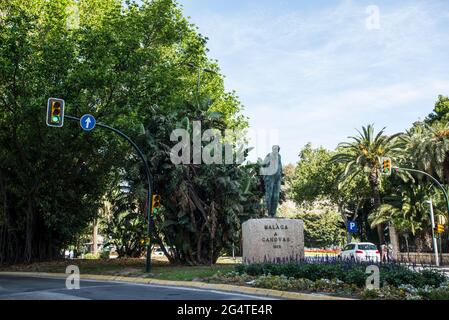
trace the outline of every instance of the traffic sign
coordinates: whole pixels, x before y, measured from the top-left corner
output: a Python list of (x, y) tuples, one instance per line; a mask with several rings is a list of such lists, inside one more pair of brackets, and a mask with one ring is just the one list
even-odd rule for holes
[(84, 114), (80, 119), (80, 125), (84, 131), (92, 131), (90, 130), (94, 129), (96, 122), (95, 118), (92, 115), (88, 114)]
[(356, 222), (354, 221), (350, 221), (348, 222), (347, 231), (350, 233), (356, 233), (358, 232), (358, 228)]

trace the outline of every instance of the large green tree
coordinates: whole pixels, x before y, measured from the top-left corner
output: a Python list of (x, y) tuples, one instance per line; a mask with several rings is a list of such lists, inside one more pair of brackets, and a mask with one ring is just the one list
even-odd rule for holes
[[(139, 4), (114, 0), (32, 0), (28, 1), (12, 0), (0, 3), (0, 126), (0, 263), (49, 259), (59, 256), (61, 249), (74, 241), (97, 216), (105, 196), (122, 178), (120, 173), (128, 168), (130, 162), (137, 163), (137, 158), (130, 146), (108, 132), (97, 129), (89, 133), (82, 132), (76, 123), (66, 122), (63, 128), (49, 128), (45, 126), (45, 108), (48, 97), (64, 98), (66, 102), (66, 113), (78, 116), (90, 112), (100, 121), (119, 128), (138, 142), (151, 162), (159, 146), (152, 136), (164, 124), (171, 125), (164, 132), (176, 127), (176, 121), (167, 123), (160, 119), (172, 113), (178, 122), (187, 115), (198, 115), (190, 103), (201, 98), (196, 89), (197, 73), (188, 64), (206, 67), (217, 72), (202, 76), (201, 94), (209, 97), (208, 111), (219, 112), (221, 120), (227, 128), (241, 128), (246, 126), (246, 119), (240, 115), (241, 106), (234, 93), (225, 92), (218, 65), (207, 57), (206, 40), (183, 15), (177, 3), (171, 0), (144, 1)], [(155, 175), (162, 174), (161, 167), (152, 165)], [(138, 165), (138, 170), (143, 177), (142, 167)]]
[[(381, 201), (381, 191), (380, 187), (381, 177), (381, 161), (382, 157), (392, 157), (397, 150), (398, 146), (396, 142), (397, 134), (389, 136), (384, 134), (385, 127), (376, 134), (372, 124), (362, 128), (362, 131), (358, 131), (358, 135), (350, 137), (351, 142), (344, 142), (339, 144), (337, 154), (333, 157), (333, 161), (342, 163), (346, 166), (340, 178), (343, 184), (347, 183), (357, 176), (366, 176), (370, 187), (373, 207), (375, 209), (379, 208)], [(382, 224), (377, 225), (379, 243), (384, 243), (384, 236)]]
[[(346, 227), (350, 220), (357, 220), (361, 226), (367, 225), (366, 215), (367, 199), (369, 195), (366, 178), (362, 175), (344, 183), (340, 183), (339, 176), (345, 165), (332, 161), (335, 151), (329, 151), (322, 147), (318, 148), (313, 148), (309, 142), (300, 150), (298, 162), (293, 175), (289, 178), (291, 187), (289, 196), (301, 207), (308, 209), (312, 209), (325, 207), (329, 210), (338, 211)], [(367, 235), (364, 228), (360, 228), (360, 236), (364, 239)], [(348, 242), (351, 236), (348, 233)]]

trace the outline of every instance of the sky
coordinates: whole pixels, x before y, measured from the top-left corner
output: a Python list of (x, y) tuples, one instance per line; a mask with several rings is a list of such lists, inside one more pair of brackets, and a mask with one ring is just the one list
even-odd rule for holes
[(253, 134), (257, 132), (257, 140), (252, 141), (257, 148), (251, 155), (250, 160), (264, 157), (273, 144), (279, 144), (284, 164), (297, 162), (300, 149), (310, 141), (314, 147), (322, 146), (332, 150), (363, 126), (372, 123), (379, 129), (385, 127), (388, 134), (404, 131), (414, 122), (425, 117), (431, 112), (439, 94), (449, 95), (449, 1), (407, 1), (293, 0), (287, 1), (261, 0), (179, 0), (185, 14), (199, 28), (199, 32), (208, 37), (209, 58), (217, 59), (225, 78), (226, 90), (235, 90), (244, 107), (243, 113), (248, 117)]

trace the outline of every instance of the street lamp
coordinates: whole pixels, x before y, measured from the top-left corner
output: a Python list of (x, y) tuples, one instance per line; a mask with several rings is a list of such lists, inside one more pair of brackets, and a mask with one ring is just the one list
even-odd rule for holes
[(435, 235), (435, 229), (434, 231), (435, 226), (435, 222), (433, 209), (433, 205), (432, 200), (429, 200), (425, 202), (428, 203), (430, 207), (430, 212), (432, 228), (432, 234), (434, 250), (435, 256), (436, 266), (439, 266), (439, 259), (438, 252), (437, 241)]
[(201, 81), (201, 72), (205, 72), (213, 74), (218, 74), (217, 72), (207, 68), (203, 68), (198, 66), (194, 64), (189, 62), (190, 63), (181, 63), (183, 64), (198, 71), (197, 90), (197, 103), (199, 104), (200, 83)]

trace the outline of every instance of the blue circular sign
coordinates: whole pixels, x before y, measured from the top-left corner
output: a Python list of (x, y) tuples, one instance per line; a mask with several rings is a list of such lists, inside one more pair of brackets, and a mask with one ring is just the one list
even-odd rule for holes
[(92, 115), (88, 114), (84, 114), (80, 119), (80, 125), (84, 131), (90, 131), (95, 128), (96, 122), (95, 118)]

